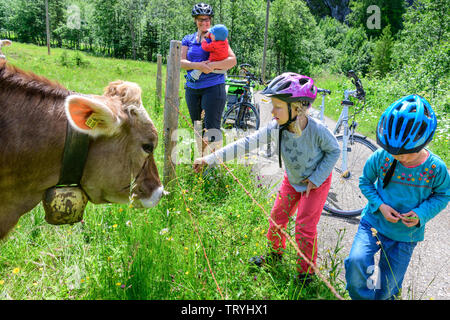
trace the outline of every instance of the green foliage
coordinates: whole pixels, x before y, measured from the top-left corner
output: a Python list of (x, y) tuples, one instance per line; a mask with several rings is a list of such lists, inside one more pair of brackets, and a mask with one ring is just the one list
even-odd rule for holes
[[(382, 30), (389, 25), (391, 26), (391, 31), (394, 35), (402, 29), (402, 16), (406, 9), (406, 0), (352, 0), (349, 5), (351, 12), (346, 18), (350, 25), (354, 27), (362, 27), (369, 37), (378, 37), (382, 34)], [(366, 21), (372, 16), (373, 12), (366, 10), (371, 6), (376, 5), (380, 10), (380, 29), (369, 29)]]
[(374, 54), (370, 69), (371, 74), (378, 77), (384, 77), (391, 69), (391, 59), (393, 47), (394, 40), (391, 33), (390, 27), (389, 25), (384, 28), (381, 37), (376, 41), (374, 50)]
[(271, 48), (276, 60), (276, 66), (277, 74), (286, 71), (291, 71), (300, 73), (309, 74), (311, 70), (311, 66), (317, 63), (317, 53), (315, 49), (315, 32), (316, 30), (315, 21), (305, 4), (301, 1), (278, 0), (273, 3), (272, 11), (273, 17), (271, 21), (270, 38), (273, 39)]
[(349, 70), (356, 70), (364, 75), (368, 72), (370, 63), (372, 58), (373, 47), (373, 43), (368, 40), (367, 36), (362, 27), (358, 28), (351, 28), (348, 30), (344, 39), (337, 47), (340, 51), (340, 54), (336, 60), (335, 71), (346, 73)]

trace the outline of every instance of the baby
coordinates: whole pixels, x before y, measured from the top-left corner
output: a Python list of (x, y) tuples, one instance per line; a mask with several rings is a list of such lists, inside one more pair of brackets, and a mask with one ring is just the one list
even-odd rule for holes
[[(210, 62), (223, 60), (227, 58), (229, 54), (228, 50), (229, 46), (227, 41), (228, 31), (226, 27), (222, 24), (218, 24), (213, 27), (209, 29), (206, 38), (210, 38), (211, 42), (208, 43), (205, 39), (201, 42), (201, 46), (203, 50), (210, 53), (209, 60)], [(199, 79), (202, 72), (196, 69), (187, 74), (187, 80), (194, 82)], [(226, 73), (226, 70), (215, 70), (214, 73)]]

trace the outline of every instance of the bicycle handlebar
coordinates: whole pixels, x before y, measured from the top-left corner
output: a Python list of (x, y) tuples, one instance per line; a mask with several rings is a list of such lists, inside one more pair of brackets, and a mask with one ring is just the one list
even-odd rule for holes
[(365, 98), (365, 92), (363, 88), (362, 83), (361, 81), (353, 70), (349, 70), (347, 74), (348, 78), (352, 78), (352, 83), (355, 85), (356, 89), (356, 98), (360, 100), (364, 100)]
[(249, 64), (245, 63), (239, 65), (239, 68), (244, 71), (245, 75), (245, 78), (249, 80), (252, 80), (259, 83), (260, 84), (264, 84), (264, 83), (261, 78), (257, 78), (254, 74), (247, 69), (247, 68), (251, 68), (253, 67)]
[(331, 94), (331, 90), (319, 88), (317, 88), (317, 92), (320, 93), (327, 94)]

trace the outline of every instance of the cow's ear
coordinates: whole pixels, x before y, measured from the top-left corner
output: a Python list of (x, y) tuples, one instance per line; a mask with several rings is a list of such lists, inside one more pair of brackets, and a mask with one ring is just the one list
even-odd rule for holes
[(120, 126), (121, 122), (118, 116), (106, 105), (96, 100), (80, 96), (72, 95), (67, 97), (65, 103), (65, 109), (68, 120), (72, 127), (81, 132), (92, 136), (107, 135), (112, 135), (116, 133)]

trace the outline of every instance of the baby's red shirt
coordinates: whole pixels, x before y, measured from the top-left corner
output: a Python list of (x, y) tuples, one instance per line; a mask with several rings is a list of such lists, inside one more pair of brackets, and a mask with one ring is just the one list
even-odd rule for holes
[(203, 50), (209, 52), (210, 52), (209, 61), (220, 61), (226, 59), (228, 56), (228, 42), (226, 38), (224, 41), (213, 41), (209, 43), (205, 42), (207, 41), (202, 41), (201, 45)]

